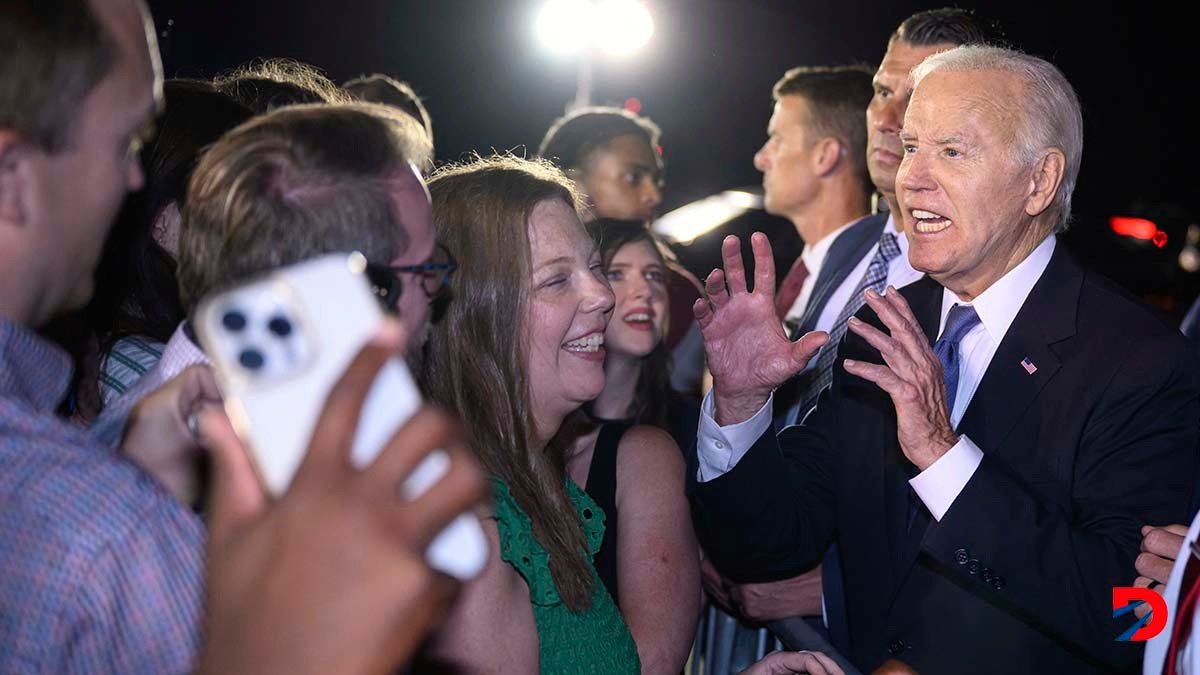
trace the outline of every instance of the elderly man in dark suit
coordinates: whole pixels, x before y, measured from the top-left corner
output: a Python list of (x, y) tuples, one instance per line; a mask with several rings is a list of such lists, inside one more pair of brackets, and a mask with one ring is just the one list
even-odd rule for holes
[(929, 276), (899, 291), (871, 293), (839, 348), (833, 380), (804, 424), (771, 434), (771, 392), (809, 360), (827, 338), (818, 332), (791, 343), (775, 319), (770, 246), (760, 233), (752, 238), (756, 262), (755, 292), (748, 292), (737, 239), (724, 242), (725, 269), (712, 272), (706, 283), (708, 301), (696, 303), (715, 386), (702, 411), (693, 487), (696, 524), (707, 552), (719, 571), (739, 581), (783, 578), (814, 564), (835, 537), (842, 555), (853, 662), (866, 671), (893, 657), (923, 673), (1100, 672), (1136, 664), (1140, 649), (1114, 641), (1110, 629), (1110, 588), (1131, 583), (1143, 522), (1180, 522), (1187, 514), (1200, 444), (1200, 394), (1195, 357), (1173, 326), (1073, 260), (1055, 238), (1067, 223), (1082, 150), (1082, 122), (1078, 98), (1060, 71), (1041, 59), (1001, 48), (959, 47), (928, 58), (912, 72), (914, 90), (904, 121), (897, 195), (912, 265)]

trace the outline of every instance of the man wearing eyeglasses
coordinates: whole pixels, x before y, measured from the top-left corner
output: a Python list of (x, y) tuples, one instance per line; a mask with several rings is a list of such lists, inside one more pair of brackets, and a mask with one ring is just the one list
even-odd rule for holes
[[(428, 192), (416, 166), (427, 160), (431, 147), (418, 124), (381, 106), (345, 104), (294, 107), (270, 113), (225, 136), (204, 155), (194, 174), (185, 203), (177, 273), (181, 298), (189, 314), (203, 296), (256, 275), (325, 253), (358, 250), (368, 257), (368, 276), (386, 308), (397, 315), (409, 334), (409, 352), (418, 351), (427, 333), (431, 302), (444, 288), (456, 264), (446, 249), (436, 243)], [(99, 440), (113, 446), (119, 439), (134, 404), (189, 366), (208, 362), (185, 321), (170, 339), (158, 364), (121, 398), (111, 404), (89, 430)], [(189, 457), (133, 457), (186, 501), (196, 494)]]

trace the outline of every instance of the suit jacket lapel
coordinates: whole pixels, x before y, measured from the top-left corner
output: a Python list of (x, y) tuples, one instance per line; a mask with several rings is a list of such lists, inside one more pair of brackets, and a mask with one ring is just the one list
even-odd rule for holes
[(855, 266), (878, 240), (887, 220), (887, 213), (864, 217), (841, 233), (831, 246), (822, 265), (809, 300), (799, 322), (799, 328), (791, 339), (796, 339), (806, 333), (814, 330), (829, 298), (841, 285)]
[[(1074, 335), (1076, 310), (1084, 272), (1059, 244), (1045, 271), (1028, 296), (998, 348), (957, 429), (958, 433), (966, 435), (985, 453), (1000, 451), (1005, 439), (1029, 408), (1041, 390), (1061, 366), (1050, 345)], [(904, 543), (898, 547), (900, 554), (895, 560), (896, 590), (900, 588), (920, 553), (922, 540), (933, 519), (904, 478), (903, 491), (897, 487), (893, 492), (910, 496), (918, 508), (913, 528), (906, 533), (907, 504), (898, 504), (898, 497), (888, 501), (889, 511), (899, 508), (905, 509), (905, 521), (897, 513), (889, 513), (890, 528), (900, 528), (892, 533), (892, 537)], [(942, 294), (938, 291), (936, 304), (919, 312), (915, 304), (913, 309), (931, 343), (935, 340), (939, 326)], [(892, 429), (892, 441), (902, 461), (906, 462)], [(1022, 364), (1025, 358), (1037, 369), (1031, 374)]]
[(998, 451), (1009, 434), (1059, 368), (1060, 362), (1050, 345), (1074, 335), (1078, 300), (1084, 272), (1059, 243), (1049, 264), (1019, 311), (992, 359), (958, 427), (958, 433), (967, 435), (985, 453)]

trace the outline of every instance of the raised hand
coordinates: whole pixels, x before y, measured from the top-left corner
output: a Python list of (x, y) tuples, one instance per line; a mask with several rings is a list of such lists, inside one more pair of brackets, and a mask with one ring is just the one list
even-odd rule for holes
[(727, 425), (745, 421), (761, 408), (775, 388), (803, 369), (829, 337), (825, 332), (812, 332), (794, 343), (788, 339), (776, 314), (774, 299), (775, 272), (771, 246), (763, 233), (753, 233), (751, 240), (755, 263), (754, 291), (748, 291), (739, 238), (732, 236), (726, 237), (722, 244), (723, 269), (714, 270), (704, 283), (707, 299), (698, 300), (693, 309), (704, 339), (708, 366), (712, 374), (715, 418), (719, 425)]
[(890, 286), (883, 297), (867, 289), (866, 301), (889, 331), (889, 335), (855, 318), (849, 319), (848, 328), (881, 352), (885, 364), (875, 364), (846, 359), (845, 367), (848, 372), (873, 382), (890, 395), (897, 412), (897, 436), (904, 454), (922, 472), (954, 446), (958, 440), (951, 424), (942, 366), (907, 303), (899, 292)]

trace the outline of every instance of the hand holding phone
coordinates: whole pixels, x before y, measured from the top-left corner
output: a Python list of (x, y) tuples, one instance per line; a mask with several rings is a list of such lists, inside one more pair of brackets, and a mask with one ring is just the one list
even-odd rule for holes
[[(360, 253), (326, 255), (281, 269), (204, 300), (196, 310), (195, 331), (215, 369), (225, 397), (225, 407), (231, 423), (248, 448), (262, 482), (270, 493), (278, 497), (287, 489), (310, 444), (316, 422), (331, 390), (358, 352), (378, 330), (385, 318), (364, 275), (366, 260)], [(404, 362), (393, 355), (380, 369), (363, 404), (350, 454), (350, 462), (360, 469), (370, 464), (392, 436), (417, 410), (422, 400)], [(432, 567), (463, 580), (476, 576), (486, 562), (487, 546), (477, 519), (466, 513), (450, 524), (431, 544), (426, 554)], [(428, 455), (399, 489), (399, 498), (414, 500), (440, 479), (449, 464), (444, 452), (436, 451)]]
[[(395, 434), (375, 462), (362, 471), (350, 466), (349, 451), (367, 391), (391, 349), (374, 343), (363, 350), (332, 389), (315, 428), (312, 442), (289, 489), (272, 503), (257, 476), (249, 453), (224, 416), (211, 408), (200, 413), (197, 427), (214, 460), (207, 561), (206, 639), (197, 672), (369, 673), (392, 670), (410, 657), (451, 600), (457, 584), (452, 578), (430, 572), (424, 553), (432, 537), (456, 516), (485, 498), (487, 482), (464, 444), (456, 423), (445, 414), (426, 406)], [(443, 448), (450, 459), (449, 474), (422, 497), (412, 501), (397, 499), (395, 488), (432, 448)]]

